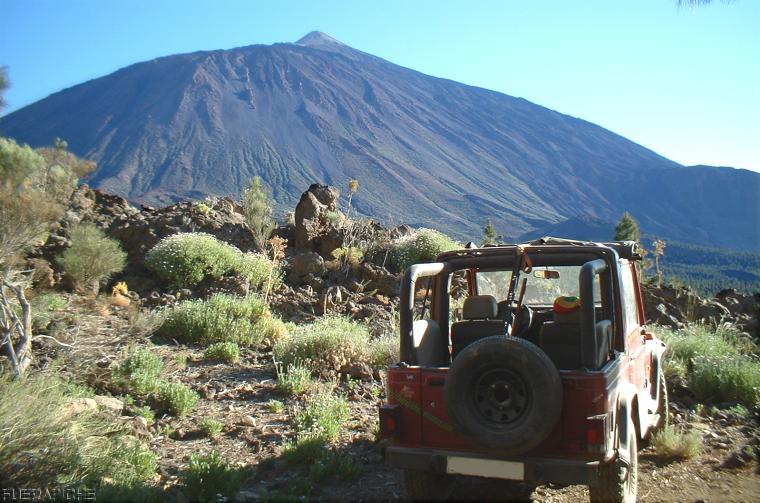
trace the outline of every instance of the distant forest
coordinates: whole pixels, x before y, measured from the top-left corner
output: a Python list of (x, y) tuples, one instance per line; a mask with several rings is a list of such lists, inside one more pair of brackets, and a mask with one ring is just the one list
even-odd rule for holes
[[(733, 250), (707, 247), (672, 241), (667, 241), (664, 256), (660, 259), (666, 283), (688, 285), (702, 295), (713, 296), (722, 289), (733, 288), (747, 294), (760, 293), (760, 254)], [(649, 253), (646, 258), (648, 267), (645, 272), (648, 277), (655, 276), (653, 256)], [(643, 243), (648, 250), (652, 250), (652, 240), (645, 237)]]

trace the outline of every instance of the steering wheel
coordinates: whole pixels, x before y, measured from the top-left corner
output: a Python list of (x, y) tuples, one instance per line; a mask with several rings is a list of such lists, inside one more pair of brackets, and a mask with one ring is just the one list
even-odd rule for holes
[(534, 314), (532, 309), (528, 305), (523, 305), (521, 309), (519, 317), (517, 333), (511, 335), (518, 337), (522, 337), (530, 330), (533, 319)]
[[(533, 311), (529, 306), (524, 304), (521, 309), (517, 333), (510, 335), (517, 337), (521, 337), (527, 333), (531, 326), (533, 319)], [(510, 309), (509, 310), (505, 300), (498, 303), (498, 310), (500, 318), (511, 325), (514, 315), (514, 308)]]

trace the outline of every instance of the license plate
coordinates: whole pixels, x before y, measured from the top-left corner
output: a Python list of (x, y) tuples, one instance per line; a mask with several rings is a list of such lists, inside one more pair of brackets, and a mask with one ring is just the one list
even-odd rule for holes
[(524, 464), (520, 462), (472, 458), (465, 457), (449, 456), (447, 459), (447, 473), (465, 475), (504, 479), (515, 480), (524, 480), (525, 475)]

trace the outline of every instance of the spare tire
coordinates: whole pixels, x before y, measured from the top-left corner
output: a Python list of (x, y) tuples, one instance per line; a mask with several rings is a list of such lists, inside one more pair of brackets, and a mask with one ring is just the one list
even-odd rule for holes
[(482, 339), (469, 345), (454, 359), (446, 380), (445, 391), (449, 418), (456, 431), (475, 445), (507, 455), (516, 455), (529, 451), (539, 445), (551, 432), (559, 419), (562, 407), (563, 390), (559, 373), (550, 359), (541, 349), (527, 340), (501, 335)]

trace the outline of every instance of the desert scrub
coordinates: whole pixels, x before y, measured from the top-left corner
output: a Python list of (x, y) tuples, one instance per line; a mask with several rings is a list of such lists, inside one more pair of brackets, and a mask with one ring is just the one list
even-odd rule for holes
[(240, 356), (240, 350), (238, 344), (234, 342), (220, 342), (211, 344), (204, 352), (204, 359), (212, 361), (221, 361), (229, 363), (237, 361)]
[(30, 299), (30, 303), (32, 312), (32, 320), (34, 328), (38, 330), (44, 330), (50, 324), (53, 313), (62, 310), (67, 304), (66, 298), (59, 294), (49, 292), (34, 296)]
[(310, 369), (302, 364), (299, 360), (289, 364), (285, 368), (281, 363), (276, 363), (277, 382), (276, 386), (278, 391), (287, 395), (292, 395), (296, 396), (301, 395), (313, 388), (314, 384), (312, 378)]
[(164, 365), (161, 357), (153, 353), (146, 347), (130, 347), (125, 352), (120, 363), (116, 366), (112, 372), (112, 381), (116, 386), (128, 388), (129, 391), (137, 395), (145, 395), (158, 389), (160, 382), (160, 375)]
[(107, 279), (113, 274), (121, 271), (126, 264), (127, 255), (121, 248), (118, 241), (107, 237), (104, 232), (93, 224), (79, 224), (72, 227), (68, 233), (72, 245), (59, 256), (58, 261), (66, 275), (71, 278), (77, 288), (87, 288), (100, 283)]
[(161, 382), (156, 395), (158, 400), (172, 413), (177, 416), (184, 416), (193, 410), (198, 401), (199, 397), (197, 393), (182, 383), (166, 382)]
[(164, 322), (156, 333), (160, 337), (199, 344), (204, 346), (219, 342), (232, 342), (246, 346), (256, 346), (285, 328), (282, 322), (272, 317), (265, 302), (259, 297), (251, 295), (244, 297), (218, 293), (204, 300), (193, 300), (182, 302), (167, 312)]
[(752, 340), (743, 335), (731, 325), (723, 324), (713, 328), (700, 324), (694, 324), (678, 330), (673, 330), (661, 327), (657, 330), (668, 346), (666, 357), (666, 373), (683, 378), (698, 400), (710, 403), (736, 403), (751, 408), (760, 408), (760, 361), (757, 355), (757, 347)]
[(279, 414), (284, 412), (284, 405), (282, 401), (274, 399), (271, 399), (266, 403), (266, 407), (269, 412)]
[(309, 367), (314, 374), (325, 376), (334, 375), (346, 364), (354, 362), (365, 363), (374, 368), (381, 368), (392, 360), (395, 350), (386, 338), (372, 339), (366, 327), (346, 317), (336, 316), (325, 316), (310, 324), (298, 326), (292, 333), (275, 344), (273, 348), (273, 353), (276, 360), (286, 366), (299, 362)]
[(199, 501), (215, 501), (217, 493), (229, 498), (233, 496), (238, 489), (243, 479), (244, 473), (239, 469), (233, 468), (215, 451), (208, 453), (195, 454), (191, 456), (189, 465), (184, 475), (184, 484), (190, 494)]
[(60, 485), (98, 487), (106, 479), (119, 486), (133, 486), (145, 483), (155, 475), (156, 457), (148, 448), (133, 437), (127, 435), (126, 427), (105, 414), (89, 410), (76, 413), (71, 402), (76, 399), (70, 395), (71, 386), (61, 379), (39, 376), (13, 380), (0, 376), (0, 487), (47, 487)]
[(214, 438), (220, 435), (223, 429), (223, 423), (219, 421), (212, 418), (205, 418), (200, 421), (199, 427), (205, 436), (210, 438)]
[(461, 245), (444, 234), (436, 230), (424, 228), (414, 230), (410, 235), (400, 237), (392, 242), (389, 257), (389, 264), (396, 269), (402, 271), (417, 263), (428, 262), (433, 261), (440, 253), (461, 247)]
[(273, 289), (277, 288), (281, 282), (281, 274), (279, 270), (273, 271), (274, 265), (265, 255), (252, 253), (242, 253), (239, 249), (205, 233), (180, 233), (163, 238), (145, 257), (146, 266), (163, 280), (178, 288), (191, 288), (207, 278), (219, 279), (223, 277), (236, 275), (245, 277), (249, 282), (251, 289), (261, 290), (269, 280), (270, 271), (273, 278)]
[(658, 456), (668, 459), (686, 459), (698, 456), (701, 452), (701, 439), (698, 432), (690, 431), (686, 431), (672, 425), (667, 425), (660, 431), (654, 433), (651, 440), (651, 444), (655, 449)]
[(344, 424), (350, 418), (350, 409), (347, 401), (343, 396), (334, 394), (332, 390), (326, 390), (312, 396), (305, 405), (296, 409), (293, 419), (293, 424), (299, 434), (308, 437), (317, 437), (322, 438), (329, 442), (336, 440)]

